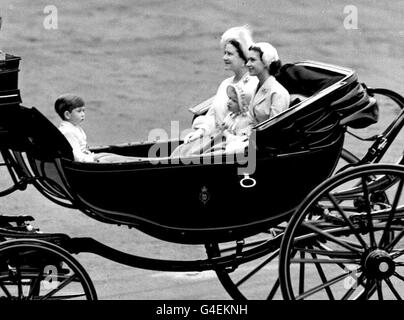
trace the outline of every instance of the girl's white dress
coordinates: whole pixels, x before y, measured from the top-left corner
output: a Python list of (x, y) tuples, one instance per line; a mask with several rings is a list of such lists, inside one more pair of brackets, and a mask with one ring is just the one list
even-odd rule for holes
[(228, 113), (225, 117), (223, 122), (215, 128), (214, 132), (211, 133), (188, 143), (185, 143), (179, 146), (172, 152), (171, 157), (176, 158), (176, 157), (183, 158), (207, 154), (231, 154), (239, 152), (243, 152), (248, 145), (248, 138), (251, 133), (254, 121), (251, 117), (249, 111), (238, 113)]

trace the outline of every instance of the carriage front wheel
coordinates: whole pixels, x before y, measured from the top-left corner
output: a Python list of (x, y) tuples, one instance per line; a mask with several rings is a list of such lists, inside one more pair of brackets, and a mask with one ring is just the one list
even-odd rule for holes
[(54, 244), (45, 241), (32, 239), (19, 239), (6, 241), (0, 243), (0, 299), (19, 300), (55, 300), (76, 299), (97, 300), (97, 295), (91, 280), (84, 268), (76, 261), (68, 251)]
[(282, 240), (279, 261), (280, 282), (283, 298), (289, 299), (402, 299), (404, 295), (404, 201), (403, 197), (404, 167), (399, 165), (379, 164), (371, 164), (357, 167), (340, 173), (327, 180), (312, 191), (295, 212), (289, 223)]

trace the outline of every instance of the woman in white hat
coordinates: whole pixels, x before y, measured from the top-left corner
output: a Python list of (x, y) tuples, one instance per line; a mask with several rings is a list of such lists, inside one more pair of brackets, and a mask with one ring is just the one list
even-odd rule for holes
[(257, 87), (250, 104), (249, 109), (251, 115), (255, 120), (256, 124), (273, 117), (287, 109), (290, 103), (290, 96), (288, 92), (275, 78), (275, 76), (281, 67), (281, 63), (276, 49), (271, 44), (264, 42), (252, 44), (249, 51), (247, 66), (250, 75), (257, 77), (259, 81)]
[(232, 84), (240, 86), (245, 93), (252, 94), (257, 86), (258, 80), (255, 76), (250, 76), (246, 65), (249, 49), (253, 42), (251, 32), (247, 26), (232, 27), (222, 35), (220, 43), (224, 51), (223, 62), (224, 60), (225, 69), (234, 73), (234, 75), (222, 81), (218, 89), (212, 104), (206, 115), (197, 117), (193, 123), (192, 127), (194, 131), (187, 135), (184, 139), (185, 143), (195, 140), (204, 135), (212, 134), (222, 123), (229, 111), (227, 107), (227, 101), (228, 99), (226, 91), (228, 86)]

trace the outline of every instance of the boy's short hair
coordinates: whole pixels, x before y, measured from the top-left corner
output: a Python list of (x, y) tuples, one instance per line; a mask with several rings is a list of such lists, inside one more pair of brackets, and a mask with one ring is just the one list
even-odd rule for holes
[(82, 107), (85, 105), (84, 100), (80, 97), (76, 95), (70, 94), (63, 94), (56, 99), (54, 107), (57, 114), (65, 121), (64, 114), (67, 111), (72, 112), (74, 109)]

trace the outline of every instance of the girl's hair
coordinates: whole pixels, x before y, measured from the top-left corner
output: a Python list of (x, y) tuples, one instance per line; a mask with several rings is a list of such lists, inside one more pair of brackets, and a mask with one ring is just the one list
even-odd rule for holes
[(232, 39), (227, 42), (231, 44), (236, 48), (236, 49), (240, 58), (244, 60), (245, 63), (247, 63), (247, 58), (244, 53), (241, 47), (241, 45), (237, 40), (233, 39)]
[(66, 111), (72, 112), (74, 109), (82, 107), (85, 105), (84, 100), (80, 97), (75, 95), (69, 94), (63, 94), (56, 99), (54, 107), (56, 112), (62, 119), (63, 120), (65, 120), (64, 115)]
[[(273, 61), (272, 61), (269, 66), (268, 68), (269, 74), (274, 76), (278, 75), (279, 72), (281, 68), (282, 64), (280, 59), (277, 60)], [(260, 58), (263, 63), (264, 63), (263, 58), (263, 52), (260, 47), (252, 45), (249, 50), (255, 51), (259, 53)]]

